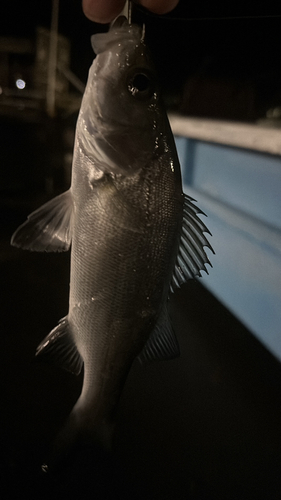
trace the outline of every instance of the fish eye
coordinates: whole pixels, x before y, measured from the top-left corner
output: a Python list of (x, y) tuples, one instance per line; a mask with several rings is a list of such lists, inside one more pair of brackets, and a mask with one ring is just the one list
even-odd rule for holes
[(144, 72), (137, 72), (130, 77), (128, 81), (128, 89), (131, 94), (135, 97), (140, 99), (145, 98), (150, 98), (155, 91), (155, 86), (153, 77)]
[(150, 85), (150, 81), (146, 74), (142, 74), (144, 73), (140, 73), (136, 75), (135, 76), (131, 84), (134, 89), (139, 92), (143, 92), (147, 91)]

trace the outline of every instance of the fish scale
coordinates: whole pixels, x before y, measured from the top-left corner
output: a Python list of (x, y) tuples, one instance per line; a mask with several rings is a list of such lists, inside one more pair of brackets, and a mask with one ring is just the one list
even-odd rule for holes
[(85, 366), (82, 391), (66, 423), (54, 442), (49, 463), (54, 466), (80, 436), (86, 435), (109, 444), (112, 439), (114, 414), (126, 378), (134, 359), (138, 357), (142, 362), (176, 357), (180, 352), (168, 313), (169, 294), (188, 279), (200, 275), (201, 270), (207, 271), (205, 264), (210, 263), (204, 248), (212, 249), (204, 234), (207, 229), (198, 216), (200, 212), (189, 197), (183, 195), (180, 168), (172, 133), (161, 100), (154, 68), (139, 27), (131, 25), (121, 16), (107, 33), (92, 36), (93, 47), (97, 56), (91, 67), (77, 122), (70, 189), (33, 212), (14, 234), (11, 241), (13, 245), (26, 249), (40, 251), (65, 251), (71, 248), (70, 295), (68, 313), (37, 347), (37, 354), (43, 359), (55, 362), (77, 375)]

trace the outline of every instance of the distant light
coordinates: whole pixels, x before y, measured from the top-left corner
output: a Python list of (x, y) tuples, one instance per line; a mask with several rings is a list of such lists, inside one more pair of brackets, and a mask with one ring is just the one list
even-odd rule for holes
[(16, 87), (19, 89), (24, 89), (26, 85), (26, 82), (25, 81), (21, 79), (17, 79), (16, 82)]
[(0, 88), (0, 95), (1, 95), (3, 91), (1, 85)]

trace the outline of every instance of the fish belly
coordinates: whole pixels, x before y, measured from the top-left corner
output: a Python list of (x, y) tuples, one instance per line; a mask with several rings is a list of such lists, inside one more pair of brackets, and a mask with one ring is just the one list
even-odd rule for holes
[(144, 189), (134, 195), (139, 199), (138, 210), (134, 210), (133, 204), (128, 203), (125, 189), (121, 196), (116, 186), (105, 186), (95, 192), (90, 191), (88, 199), (79, 195), (76, 210), (73, 233), (71, 269), (69, 323), (78, 349), (84, 361), (84, 379), (82, 392), (76, 406), (88, 419), (91, 414), (91, 422), (111, 413), (117, 402), (125, 380), (134, 359), (140, 353), (156, 323), (163, 303), (166, 302), (178, 227), (178, 221), (170, 206), (165, 206), (165, 193), (157, 193), (157, 199), (161, 195), (161, 204), (158, 200), (158, 210), (150, 218), (147, 213), (147, 192), (143, 203), (139, 202)]

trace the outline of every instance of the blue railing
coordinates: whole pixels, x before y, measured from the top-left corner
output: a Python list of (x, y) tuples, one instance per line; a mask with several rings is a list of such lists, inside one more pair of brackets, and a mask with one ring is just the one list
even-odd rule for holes
[(198, 201), (198, 205), (208, 216), (206, 223), (213, 235), (211, 242), (216, 252), (215, 256), (210, 255), (213, 266), (209, 276), (204, 276), (201, 282), (225, 304), (281, 361), (281, 130), (271, 130), (253, 125), (243, 125), (201, 120), (180, 119), (180, 126), (177, 117), (171, 117), (171, 124), (174, 132), (183, 175), (184, 190)]

